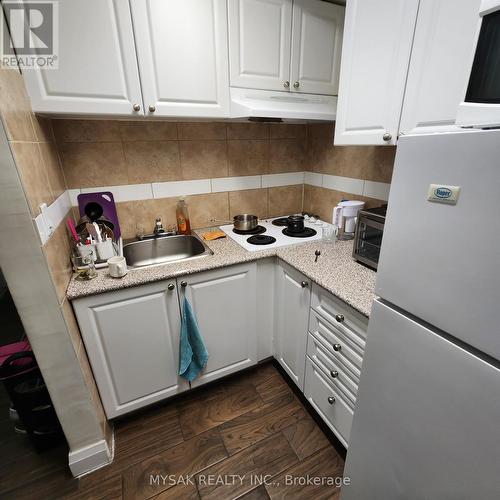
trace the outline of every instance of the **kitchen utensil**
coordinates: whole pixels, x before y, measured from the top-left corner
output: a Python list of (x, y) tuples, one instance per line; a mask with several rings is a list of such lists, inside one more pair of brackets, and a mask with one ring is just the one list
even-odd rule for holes
[(128, 271), (127, 269), (127, 265), (125, 257), (119, 256), (114, 256), (107, 260), (110, 275), (116, 278), (120, 278), (126, 275)]
[(287, 218), (287, 228), (289, 233), (300, 233), (304, 231), (304, 216), (300, 215), (292, 215)]
[(81, 243), (81, 240), (77, 233), (73, 220), (70, 218), (67, 219), (67, 224), (73, 238), (76, 244)]
[(339, 228), (339, 239), (344, 240), (353, 239), (356, 226), (358, 212), (365, 206), (363, 201), (350, 200), (352, 201), (341, 201), (333, 210), (333, 224)]
[[(88, 216), (85, 210), (86, 206), (91, 203), (96, 203), (100, 205), (102, 209), (100, 219), (110, 221), (113, 225), (112, 229), (113, 229), (116, 240), (120, 239), (121, 233), (116, 208), (112, 192), (98, 192), (96, 193), (85, 193), (79, 194), (77, 198), (79, 207), (80, 217)], [(99, 209), (91, 205), (87, 211), (93, 216), (99, 213)]]
[(101, 231), (99, 225), (96, 223), (98, 222), (93, 222), (93, 225), (95, 229), (96, 238), (96, 242), (99, 243), (100, 243), (104, 240), (102, 240)]
[(93, 241), (97, 241), (97, 234), (96, 229), (93, 223), (87, 223), (85, 227), (88, 234), (90, 236), (95, 240)]
[(234, 229), (241, 231), (250, 231), (256, 228), (258, 224), (258, 217), (254, 215), (248, 214), (240, 214), (242, 215), (237, 215), (233, 217), (233, 221)]
[(100, 218), (103, 214), (103, 208), (99, 203), (95, 202), (90, 202), (85, 205), (84, 210), (85, 214), (89, 218), (91, 222), (93, 222)]

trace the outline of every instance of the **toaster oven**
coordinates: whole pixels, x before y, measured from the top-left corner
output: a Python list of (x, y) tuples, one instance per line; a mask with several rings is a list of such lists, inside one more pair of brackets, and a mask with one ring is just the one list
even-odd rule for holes
[(381, 245), (387, 208), (387, 205), (384, 206), (360, 211), (358, 215), (353, 248), (353, 258), (358, 261), (376, 270), (378, 266)]

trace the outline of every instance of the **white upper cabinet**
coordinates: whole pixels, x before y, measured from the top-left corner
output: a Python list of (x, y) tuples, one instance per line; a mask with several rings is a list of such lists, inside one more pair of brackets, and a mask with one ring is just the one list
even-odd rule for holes
[(317, 94), (336, 95), (338, 91), (338, 84), (344, 15), (344, 7), (317, 0), (228, 0), (229, 25), (230, 77), (231, 86), (268, 90), (287, 91)]
[(472, 59), (477, 32), (478, 16), (481, 0), (420, 0), (420, 4), (401, 119), (400, 130), (401, 134), (442, 130), (455, 125), (455, 121), (458, 105), (462, 101), (469, 76), (469, 63)]
[[(335, 145), (363, 144), (379, 145), (396, 143), (402, 104), (411, 51), (419, 0), (351, 0), (347, 1), (339, 90), (339, 95), (335, 133)], [(453, 10), (448, 14), (453, 17)]]
[(294, 0), (293, 7), (292, 49), (290, 79), (290, 86), (293, 91), (316, 94), (338, 95), (338, 88), (345, 8), (318, 0)]
[(134, 28), (146, 116), (221, 117), (229, 116), (229, 91), (226, 0), (131, 0)]
[(292, 4), (290, 0), (228, 0), (229, 35), (230, 57), (230, 78), (232, 86), (273, 90), (284, 90), (289, 87), (291, 35), (292, 23)]
[(83, 114), (143, 115), (143, 108), (131, 17), (128, 2), (116, 0), (65, 0), (58, 2), (59, 16), (59, 42), (58, 69), (43, 70), (25, 69), (23, 73), (34, 111), (42, 113)]

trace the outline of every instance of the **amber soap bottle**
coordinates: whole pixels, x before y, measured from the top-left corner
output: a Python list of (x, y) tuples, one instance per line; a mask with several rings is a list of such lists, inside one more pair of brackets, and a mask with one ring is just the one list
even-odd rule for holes
[(176, 217), (178, 230), (178, 234), (187, 235), (191, 234), (191, 229), (189, 215), (188, 211), (188, 207), (184, 197), (182, 197), (177, 201), (176, 212)]

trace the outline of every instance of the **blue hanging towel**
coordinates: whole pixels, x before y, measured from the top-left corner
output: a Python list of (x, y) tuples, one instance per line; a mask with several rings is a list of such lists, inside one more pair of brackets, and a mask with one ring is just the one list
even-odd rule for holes
[(185, 296), (184, 299), (180, 337), (179, 362), (179, 375), (191, 382), (196, 378), (206, 365), (208, 360), (209, 354), (203, 341), (195, 315), (189, 302)]

